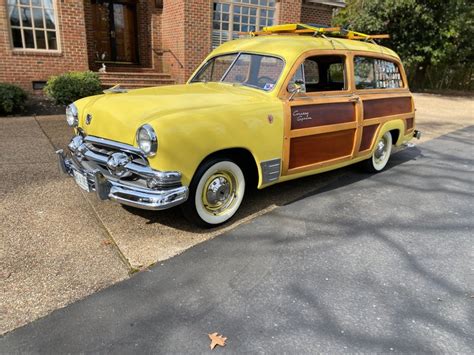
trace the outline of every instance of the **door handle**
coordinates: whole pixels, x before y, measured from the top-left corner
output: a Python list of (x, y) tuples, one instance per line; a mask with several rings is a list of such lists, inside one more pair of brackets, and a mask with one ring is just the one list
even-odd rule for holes
[(349, 102), (358, 102), (360, 101), (360, 97), (356, 96), (355, 96), (351, 98), (350, 97)]

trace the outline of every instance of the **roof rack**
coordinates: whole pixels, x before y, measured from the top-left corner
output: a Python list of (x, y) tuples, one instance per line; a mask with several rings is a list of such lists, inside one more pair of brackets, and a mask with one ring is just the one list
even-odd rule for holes
[(319, 35), (324, 37), (326, 33), (331, 36), (344, 38), (352, 40), (361, 40), (370, 41), (376, 39), (386, 39), (390, 36), (386, 34), (370, 35), (345, 29), (338, 27), (322, 27), (306, 24), (296, 23), (298, 24), (286, 24), (264, 27), (262, 31), (250, 32), (245, 33), (254, 36), (259, 36), (281, 34), (312, 34), (314, 37)]

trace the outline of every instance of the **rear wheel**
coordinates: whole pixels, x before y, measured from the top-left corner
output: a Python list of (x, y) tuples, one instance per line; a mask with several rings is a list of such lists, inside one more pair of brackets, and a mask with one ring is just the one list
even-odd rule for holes
[(373, 153), (370, 159), (366, 160), (364, 163), (366, 170), (372, 173), (376, 173), (382, 171), (386, 166), (390, 157), (392, 149), (392, 136), (390, 132), (386, 132), (377, 142)]
[(215, 227), (226, 222), (231, 219), (239, 208), (244, 196), (246, 183), (244, 175), (241, 168), (231, 160), (220, 158), (215, 158), (204, 162), (198, 169), (190, 185), (190, 194), (188, 199), (182, 208), (185, 215), (190, 221), (202, 227), (206, 228)]

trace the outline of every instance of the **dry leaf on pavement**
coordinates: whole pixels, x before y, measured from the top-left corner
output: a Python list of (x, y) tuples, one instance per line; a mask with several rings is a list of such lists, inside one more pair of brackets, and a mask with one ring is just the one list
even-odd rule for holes
[(226, 344), (227, 337), (224, 337), (216, 332), (214, 333), (208, 334), (208, 335), (211, 340), (211, 341), (210, 347), (212, 351), (217, 345), (224, 347)]

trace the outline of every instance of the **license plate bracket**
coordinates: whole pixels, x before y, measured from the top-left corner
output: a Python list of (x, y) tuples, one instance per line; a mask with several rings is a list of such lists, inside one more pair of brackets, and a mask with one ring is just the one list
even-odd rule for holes
[(84, 190), (88, 192), (90, 192), (90, 188), (87, 177), (86, 175), (74, 170), (74, 178), (77, 185)]

